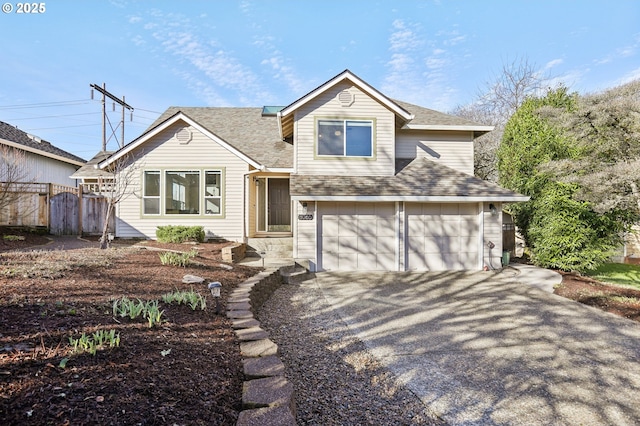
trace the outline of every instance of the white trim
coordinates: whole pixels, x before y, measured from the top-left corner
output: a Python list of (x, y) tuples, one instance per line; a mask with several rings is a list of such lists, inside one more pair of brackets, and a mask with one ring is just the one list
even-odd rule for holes
[(401, 202), (395, 201), (395, 208), (396, 212), (395, 217), (396, 239), (395, 246), (395, 259), (396, 271), (401, 271), (400, 258), (400, 244), (404, 245), (406, 243), (400, 239), (401, 234), (404, 236), (404, 232), (401, 233), (401, 228), (400, 229), (401, 223), (400, 216), (401, 212), (400, 207)]
[(408, 123), (403, 126), (402, 129), (413, 130), (437, 130), (460, 131), (476, 131), (489, 132), (494, 130), (495, 126), (473, 125), (444, 125), (440, 124), (426, 125), (414, 124)]
[(78, 166), (85, 166), (86, 162), (77, 161), (55, 154), (51, 153), (18, 143), (3, 139), (0, 138), (0, 143), (18, 149), (45, 157), (49, 158), (70, 164)]
[(479, 202), (478, 205), (479, 222), (478, 225), (479, 230), (478, 235), (478, 243), (479, 247), (478, 254), (479, 252), (478, 259), (478, 270), (483, 270), (484, 266), (484, 235), (485, 231), (484, 218), (484, 202)]
[(191, 126), (236, 156), (257, 169), (264, 169), (264, 166), (244, 154), (187, 116), (181, 112), (178, 113), (157, 126), (150, 131), (144, 134), (124, 147), (102, 162), (98, 163), (98, 167), (102, 169), (121, 158), (133, 150), (137, 148), (169, 127), (179, 121), (183, 121)]
[(531, 197), (518, 195), (510, 196), (326, 196), (300, 195), (298, 196), (291, 196), (292, 201), (334, 201), (357, 202), (394, 202), (398, 201), (413, 202), (434, 202), (457, 203), (494, 202), (513, 202), (528, 201)]

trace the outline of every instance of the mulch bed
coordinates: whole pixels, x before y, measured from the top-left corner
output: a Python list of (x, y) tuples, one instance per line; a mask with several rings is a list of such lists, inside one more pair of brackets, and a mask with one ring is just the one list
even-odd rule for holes
[[(243, 374), (238, 341), (225, 315), (216, 315), (214, 301), (206, 287), (208, 281), (219, 281), (223, 284), (221, 302), (222, 313), (228, 295), (238, 283), (257, 273), (258, 269), (236, 265), (230, 270), (221, 265), (221, 249), (226, 243), (211, 244), (206, 243), (195, 246), (150, 244), (157, 248), (198, 249), (197, 264), (185, 268), (162, 265), (157, 251), (136, 248), (72, 250), (64, 253), (71, 263), (77, 264), (108, 252), (120, 253), (114, 258), (61, 270), (53, 268), (51, 274), (38, 267), (36, 255), (20, 254), (33, 257), (34, 268), (27, 272), (12, 273), (8, 250), (42, 244), (41, 235), (25, 234), (25, 240), (10, 242), (3, 240), (0, 252), (0, 425), (170, 425), (175, 424), (234, 425), (241, 407)], [(112, 301), (125, 296), (131, 299), (160, 300), (162, 295), (174, 290), (196, 290), (207, 298), (206, 310), (192, 310), (189, 306), (159, 303), (166, 321), (150, 329), (146, 320), (113, 317)], [(68, 339), (112, 328), (120, 334), (120, 347), (98, 350), (95, 355), (74, 353)], [(191, 285), (181, 283), (185, 273), (207, 278), (204, 284)]]
[(557, 286), (554, 293), (559, 295), (602, 310), (636, 321), (640, 321), (640, 290), (613, 285), (605, 284), (585, 276), (582, 276), (574, 273), (560, 272), (563, 278), (561, 285)]

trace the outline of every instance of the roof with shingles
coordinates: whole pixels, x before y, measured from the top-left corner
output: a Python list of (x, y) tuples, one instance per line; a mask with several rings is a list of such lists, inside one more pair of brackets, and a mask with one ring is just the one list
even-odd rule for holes
[(291, 144), (281, 140), (278, 127), (277, 117), (273, 116), (262, 117), (262, 107), (248, 107), (244, 108), (228, 107), (170, 107), (150, 126), (150, 130), (172, 117), (179, 112), (181, 112), (253, 160), (270, 168), (293, 168), (293, 148)]
[(97, 154), (71, 176), (71, 178), (78, 179), (97, 178), (101, 177), (105, 177), (112, 178), (113, 174), (112, 173), (96, 167), (98, 163), (108, 158), (114, 151), (99, 151)]
[(407, 123), (410, 125), (433, 125), (456, 126), (483, 127), (486, 126), (476, 122), (460, 117), (412, 104), (406, 102), (393, 99), (394, 102), (414, 115), (414, 118)]
[(85, 160), (75, 155), (56, 147), (46, 140), (40, 140), (36, 141), (32, 136), (16, 127), (4, 122), (0, 121), (0, 138), (29, 148), (31, 152), (40, 151), (43, 156), (49, 157), (53, 155), (77, 162), (85, 163)]
[(331, 175), (291, 175), (291, 196), (330, 197), (352, 197), (361, 196), (384, 197), (475, 197), (503, 199), (508, 198), (518, 199), (526, 197), (492, 183), (453, 169), (428, 159), (419, 158), (412, 160), (399, 160), (396, 164), (396, 172), (394, 176), (353, 176)]

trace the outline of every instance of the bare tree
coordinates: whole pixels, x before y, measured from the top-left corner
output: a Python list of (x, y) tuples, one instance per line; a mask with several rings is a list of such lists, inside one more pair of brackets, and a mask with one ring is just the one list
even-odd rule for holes
[(31, 213), (37, 207), (34, 205), (29, 207), (27, 203), (23, 203), (29, 196), (29, 189), (36, 180), (30, 176), (27, 160), (27, 156), (25, 151), (5, 145), (0, 145), (0, 211), (12, 206), (16, 206), (22, 204), (23, 210), (19, 213), (25, 216)]
[(539, 94), (544, 88), (545, 84), (549, 81), (549, 77), (543, 76), (536, 68), (535, 64), (530, 63), (526, 57), (520, 57), (509, 63), (503, 64), (500, 73), (490, 81), (486, 82), (484, 87), (477, 96), (476, 100), (470, 104), (454, 108), (453, 114), (484, 124), (496, 126), (493, 131), (477, 139), (474, 147), (475, 157), (475, 173), (479, 178), (496, 182), (498, 178), (496, 153), (501, 141), (505, 126), (511, 116), (528, 96)]
[(139, 166), (134, 163), (131, 155), (125, 155), (115, 160), (108, 165), (106, 169), (110, 174), (109, 178), (104, 178), (102, 185), (100, 185), (100, 193), (107, 199), (107, 208), (105, 213), (103, 229), (100, 241), (100, 248), (105, 249), (109, 247), (110, 242), (108, 237), (109, 231), (109, 220), (114, 213), (117, 205), (123, 199), (132, 194), (130, 190), (138, 176)]

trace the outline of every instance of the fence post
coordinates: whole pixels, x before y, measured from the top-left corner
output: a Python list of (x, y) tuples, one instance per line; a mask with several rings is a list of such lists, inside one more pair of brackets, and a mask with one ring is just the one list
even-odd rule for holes
[(83, 188), (82, 184), (79, 184), (77, 188), (78, 206), (78, 235), (81, 236), (83, 235)]
[(47, 208), (47, 221), (46, 226), (49, 233), (51, 233), (51, 204), (53, 196), (53, 185), (52, 183), (48, 183)]

